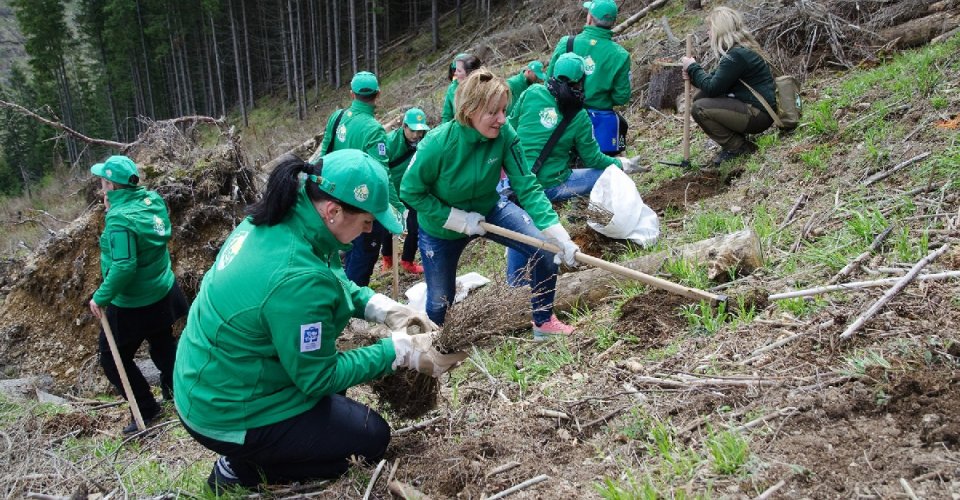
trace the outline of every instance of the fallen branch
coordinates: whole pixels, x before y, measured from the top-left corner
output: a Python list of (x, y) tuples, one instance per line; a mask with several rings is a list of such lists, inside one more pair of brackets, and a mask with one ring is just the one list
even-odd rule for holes
[(888, 170), (879, 172), (874, 174), (864, 181), (862, 185), (864, 186), (868, 186), (893, 174), (909, 165), (925, 158), (932, 153), (928, 151), (904, 161)]
[[(832, 285), (769, 295), (768, 300), (780, 300), (798, 297), (817, 295), (834, 291), (847, 290), (853, 290), (872, 287), (877, 287), (894, 284), (904, 278), (902, 277), (894, 277), (876, 280), (853, 282)], [(916, 281), (940, 280), (954, 278), (960, 278), (960, 271), (947, 271), (945, 272), (924, 274), (916, 276)]]
[(486, 498), (486, 500), (497, 500), (541, 482), (548, 480), (550, 476), (544, 475), (539, 475), (505, 490), (492, 496)]
[(836, 284), (837, 283), (848, 275), (879, 248), (892, 230), (893, 226), (888, 226), (886, 229), (876, 236), (868, 249), (859, 255), (842, 269), (832, 278), (828, 281), (828, 285)]
[(840, 340), (845, 340), (850, 338), (870, 319), (875, 315), (901, 290), (914, 280), (921, 270), (938, 257), (944, 253), (950, 248), (950, 244), (945, 244), (922, 259), (903, 277), (865, 312), (852, 323), (840, 336)]
[(514, 461), (502, 465), (495, 468), (485, 474), (485, 477), (488, 477), (502, 473), (512, 469), (522, 464)]
[(772, 497), (774, 493), (775, 493), (786, 484), (785, 480), (781, 480), (776, 483), (757, 496), (754, 500), (766, 500)]
[(394, 435), (398, 435), (412, 432), (424, 429), (439, 421), (443, 417), (434, 417), (434, 418), (403, 428), (397, 430), (392, 433)]
[(772, 412), (757, 418), (744, 424), (730, 429), (733, 431), (740, 432), (757, 426), (775, 418), (789, 416), (793, 415), (799, 411), (797, 407), (787, 407)]
[(808, 198), (806, 194), (802, 193), (797, 199), (794, 204), (788, 212), (784, 220), (778, 228), (778, 231), (783, 229), (790, 224), (797, 211), (805, 204)]
[(537, 409), (534, 413), (535, 416), (553, 419), (566, 420), (570, 420), (571, 418), (568, 414), (559, 411), (544, 409)]
[(691, 390), (695, 388), (707, 386), (769, 386), (782, 384), (782, 380), (776, 380), (756, 378), (727, 379), (711, 378), (692, 378), (682, 381), (644, 376), (638, 376), (631, 380), (636, 382), (664, 387), (678, 388)]
[[(749, 357), (738, 364), (745, 365), (750, 364), (759, 359), (762, 354), (787, 344), (811, 332), (811, 330), (805, 330), (753, 351)], [(834, 325), (835, 320), (831, 318), (818, 326), (818, 330)]]
[(108, 147), (120, 150), (127, 148), (128, 144), (107, 140), (91, 138), (59, 122), (53, 121), (43, 117), (16, 103), (0, 100), (0, 106), (14, 111), (22, 115), (33, 119), (43, 124), (62, 131), (86, 143)]
[(666, 4), (668, 0), (656, 0), (648, 5), (619, 24), (612, 29), (612, 34), (617, 35), (627, 28), (634, 24), (651, 11), (660, 7)]
[(362, 500), (368, 500), (373, 488), (381, 473), (386, 462), (387, 461), (382, 459), (378, 464), (369, 482)]

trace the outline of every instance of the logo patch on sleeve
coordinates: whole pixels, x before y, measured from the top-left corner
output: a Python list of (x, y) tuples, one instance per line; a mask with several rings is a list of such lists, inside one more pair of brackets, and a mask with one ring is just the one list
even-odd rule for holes
[(386, 144), (382, 142), (377, 144), (378, 153), (382, 156), (386, 156)]
[(300, 352), (308, 352), (318, 350), (321, 344), (321, 337), (322, 323), (313, 323), (311, 324), (305, 324), (300, 326)]

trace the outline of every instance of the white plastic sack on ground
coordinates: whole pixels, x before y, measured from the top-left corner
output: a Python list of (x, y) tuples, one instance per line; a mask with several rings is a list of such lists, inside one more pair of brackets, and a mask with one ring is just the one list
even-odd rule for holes
[[(456, 278), (456, 291), (454, 299), (454, 303), (460, 302), (467, 297), (470, 291), (487, 284), (491, 281), (479, 273), (471, 272)], [(408, 300), (408, 306), (418, 311), (425, 312), (425, 307), (427, 287), (426, 282), (422, 281), (415, 284), (406, 291), (405, 294)]]
[(656, 213), (644, 203), (632, 179), (620, 169), (610, 165), (599, 178), (590, 193), (590, 202), (613, 213), (612, 221), (606, 226), (589, 221), (588, 226), (602, 234), (611, 238), (629, 240), (646, 247), (655, 243), (659, 235), (659, 222)]

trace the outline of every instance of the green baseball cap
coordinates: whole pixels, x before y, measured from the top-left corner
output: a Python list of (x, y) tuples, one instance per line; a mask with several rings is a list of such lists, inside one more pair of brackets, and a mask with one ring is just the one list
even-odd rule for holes
[(355, 74), (351, 81), (351, 90), (358, 95), (366, 96), (375, 94), (379, 92), (379, 86), (377, 78), (372, 72), (362, 71)]
[(560, 55), (554, 65), (553, 73), (555, 78), (564, 77), (571, 82), (578, 82), (583, 78), (585, 71), (585, 64), (582, 57), (572, 52), (568, 52)]
[(531, 70), (539, 79), (544, 81), (547, 79), (542, 62), (538, 61), (531, 61), (526, 67)]
[(410, 108), (405, 114), (403, 123), (408, 126), (411, 130), (418, 131), (426, 131), (430, 130), (425, 114), (420, 108)]
[(616, 19), (618, 12), (618, 8), (615, 2), (611, 0), (595, 0), (597, 1), (584, 2), (583, 7), (587, 9), (592, 16), (599, 21), (606, 23), (613, 23)]
[(391, 233), (398, 234), (403, 231), (401, 216), (389, 202), (389, 194), (390, 185), (386, 170), (382, 164), (365, 152), (353, 149), (346, 149), (333, 152), (322, 157), (323, 166), (321, 176), (311, 176), (317, 183), (320, 189), (338, 200), (369, 213)]
[[(137, 166), (130, 158), (120, 155), (115, 155), (110, 157), (103, 163), (99, 163), (92, 166), (90, 170), (96, 176), (101, 177), (116, 184), (125, 185), (136, 185), (139, 181), (139, 176)], [(132, 179), (134, 177), (138, 178), (136, 180)]]
[(450, 67), (451, 71), (456, 69), (456, 61), (469, 55), (468, 53), (458, 53), (451, 62)]

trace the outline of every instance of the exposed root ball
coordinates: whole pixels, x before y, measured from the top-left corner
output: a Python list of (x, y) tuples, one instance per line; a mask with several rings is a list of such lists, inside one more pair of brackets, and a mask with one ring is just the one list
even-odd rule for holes
[(414, 419), (422, 416), (437, 406), (439, 387), (438, 379), (410, 370), (402, 369), (392, 375), (370, 382), (370, 387), (378, 397), (380, 402), (391, 409), (398, 417), (406, 419)]

